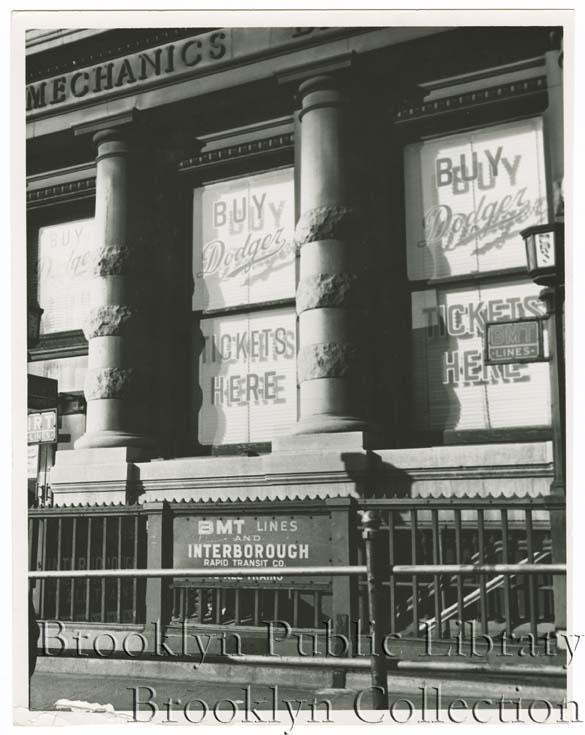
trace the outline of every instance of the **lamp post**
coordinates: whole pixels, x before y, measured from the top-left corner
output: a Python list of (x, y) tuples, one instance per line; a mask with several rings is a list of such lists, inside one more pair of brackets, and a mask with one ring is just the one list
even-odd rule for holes
[(554, 471), (554, 478), (551, 488), (552, 494), (565, 495), (565, 370), (564, 347), (564, 227), (562, 222), (533, 226), (523, 230), (521, 234), (525, 242), (528, 272), (534, 282), (545, 287), (540, 293), (540, 297), (547, 307), (549, 347), (551, 358), (551, 395)]
[[(549, 350), (551, 355), (550, 372), (551, 410), (554, 475), (550, 490), (552, 495), (565, 497), (565, 463), (566, 455), (565, 432), (565, 368), (564, 345), (564, 226), (562, 222), (527, 227), (521, 234), (525, 241), (528, 271), (534, 282), (545, 287), (540, 294), (540, 299), (545, 302), (548, 321)], [(565, 509), (550, 511), (552, 554), (552, 563), (566, 563), (566, 524)], [(555, 628), (558, 633), (566, 630), (566, 581), (564, 576), (555, 576), (553, 582)]]

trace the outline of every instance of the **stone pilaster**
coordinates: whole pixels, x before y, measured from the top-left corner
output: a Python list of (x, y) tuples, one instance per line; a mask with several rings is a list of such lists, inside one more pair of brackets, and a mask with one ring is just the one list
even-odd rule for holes
[(363, 281), (360, 275), (361, 236), (358, 214), (352, 206), (347, 169), (348, 149), (344, 134), (344, 99), (334, 76), (322, 75), (304, 81), (300, 86), (301, 108), (300, 215), (296, 229), (296, 241), (300, 251), (300, 274), (297, 295), (297, 312), (299, 316), (299, 336), (298, 377), (300, 385), (300, 416), (295, 433), (359, 431), (367, 427), (361, 412), (362, 404), (354, 378), (363, 372), (359, 342)]
[(146, 254), (139, 252), (141, 243), (139, 207), (133, 207), (133, 196), (138, 177), (135, 167), (136, 157), (129, 148), (132, 137), (123, 127), (97, 131), (93, 139), (97, 147), (95, 230), (96, 239), (91, 271), (91, 304), (84, 330), (88, 343), (88, 366), (85, 388), (87, 403), (86, 433), (76, 442), (75, 448), (126, 447), (151, 447), (153, 442), (147, 435), (146, 426), (147, 403), (150, 393), (144, 286), (142, 282), (148, 258)]

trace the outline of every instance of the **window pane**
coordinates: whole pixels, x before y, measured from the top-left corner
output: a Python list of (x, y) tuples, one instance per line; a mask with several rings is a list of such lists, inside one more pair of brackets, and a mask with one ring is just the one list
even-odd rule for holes
[(531, 119), (408, 145), (405, 152), (405, 166), (408, 273), (410, 280), (438, 278), (526, 266), (523, 240), (519, 233), (528, 226), (545, 222), (547, 218), (546, 186), (541, 119)]
[(32, 374), (54, 379), (58, 381), (58, 390), (61, 392), (76, 392), (83, 391), (88, 361), (87, 355), (80, 356), (54, 359), (30, 362), (28, 366), (28, 372)]
[(296, 356), (296, 316), (293, 307), (246, 315), (224, 316), (201, 320), (204, 345), (199, 360), (199, 382), (202, 398), (199, 420), (199, 441), (203, 444), (223, 444), (264, 441), (291, 430), (297, 417)]
[(39, 230), (38, 261), (38, 298), (40, 305), (44, 310), (41, 321), (41, 333), (46, 334), (54, 332), (81, 329), (89, 306), (89, 285), (90, 253), (94, 245), (93, 219), (85, 219), (44, 227)]
[(537, 296), (542, 288), (529, 281), (520, 281), (502, 285), (479, 287), (429, 289), (412, 293), (412, 308), (414, 396), (417, 429), (446, 430), (491, 429), (550, 425), (549, 363), (488, 366), (483, 365), (483, 336), (485, 321), (502, 321), (544, 314), (544, 305)]
[(293, 169), (287, 168), (201, 187), (194, 191), (194, 238), (193, 271), (194, 283), (193, 310), (206, 310), (294, 297), (295, 290), (294, 215), (294, 192)]

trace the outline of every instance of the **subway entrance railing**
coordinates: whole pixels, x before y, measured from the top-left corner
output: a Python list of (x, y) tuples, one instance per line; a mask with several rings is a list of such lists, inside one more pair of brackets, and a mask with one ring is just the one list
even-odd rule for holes
[[(475, 501), (430, 503), (362, 500), (360, 539), (356, 564), (262, 570), (263, 577), (343, 577), (352, 580), (358, 598), (359, 618), (374, 643), (374, 651), (381, 651), (385, 634), (397, 632), (404, 609), (413, 636), (420, 635), (421, 623), (439, 639), (457, 614), (461, 620), (478, 620), (482, 631), (492, 631), (494, 623), (510, 631), (519, 620), (536, 632), (549, 611), (542, 596), (552, 594), (551, 578), (566, 575), (566, 565), (549, 562), (547, 514), (561, 506), (552, 498), (499, 503)], [(317, 628), (319, 606), (314, 604), (311, 619), (300, 617), (303, 589), (246, 589), (246, 582), (259, 575), (256, 569), (206, 569), (147, 568), (148, 555), (140, 550), (146, 529), (141, 508), (127, 506), (112, 516), (103, 511), (86, 526), (89, 534), (82, 547), (77, 537), (81, 524), (75, 514), (67, 518), (50, 508), (30, 519), (44, 548), (38, 569), (29, 571), (38, 617), (82, 621), (144, 623), (148, 580), (159, 584), (161, 621), (167, 608), (167, 622), (187, 613), (177, 607), (173, 579), (196, 579), (201, 600), (215, 600), (207, 621), (200, 602), (196, 623), (227, 627), (273, 619), (288, 620), (296, 627)], [(454, 671), (478, 671), (482, 665), (449, 661), (407, 661), (374, 654), (369, 658), (341, 658), (232, 655), (229, 662), (314, 666), (339, 670), (370, 668), (375, 706), (384, 706), (387, 669)], [(217, 585), (221, 579), (236, 579), (242, 588), (229, 589), (233, 599), (233, 617), (227, 619), (226, 590)], [(541, 666), (531, 668), (539, 674), (564, 675), (562, 667)], [(401, 535), (408, 534), (412, 554), (404, 562)], [(50, 546), (48, 520), (52, 521), (58, 536)], [(431, 546), (431, 559), (419, 558), (426, 544)], [(119, 557), (108, 557), (108, 550), (116, 548)], [(531, 667), (523, 666), (517, 668), (529, 675)], [(490, 618), (499, 610), (503, 621)], [(247, 612), (246, 594), (251, 605), (251, 616)], [(95, 547), (102, 556), (91, 557)], [(84, 548), (90, 558), (78, 555)], [(451, 558), (444, 553), (453, 545)], [(522, 604), (512, 602), (521, 595)], [(133, 552), (124, 557), (124, 548)], [(263, 601), (273, 599), (265, 608)]]
[[(385, 631), (413, 640), (426, 638), (449, 639), (468, 622), (475, 622), (483, 633), (527, 631), (536, 636), (554, 627), (554, 584), (546, 564), (552, 561), (551, 515), (565, 512), (562, 498), (548, 496), (532, 498), (414, 498), (362, 499), (349, 506), (348, 563), (366, 565), (360, 513), (370, 511), (379, 514), (380, 524), (375, 553), (381, 564), (383, 621)], [(339, 602), (326, 584), (304, 584), (302, 576), (289, 586), (253, 583), (252, 578), (216, 575), (178, 575), (164, 580), (158, 616), (163, 623), (202, 626), (239, 626), (254, 629), (264, 620), (281, 619), (294, 628), (317, 628), (327, 619), (344, 613), (349, 620), (367, 621), (368, 610), (366, 579), (353, 576), (346, 599)], [(139, 505), (92, 508), (40, 508), (29, 512), (29, 567), (31, 571), (142, 569), (154, 566), (172, 567), (173, 522), (160, 532), (172, 553), (153, 558), (147, 525), (148, 509)], [(57, 575), (35, 584), (33, 599), (40, 618), (89, 623), (141, 624), (146, 621), (146, 587), (144, 576), (69, 578)], [(452, 565), (518, 564), (518, 572), (510, 575), (493, 571), (478, 577), (472, 573), (448, 573)], [(426, 570), (407, 574), (395, 572), (397, 566), (422, 565)], [(529, 564), (538, 564), (542, 572), (533, 575), (526, 572)]]

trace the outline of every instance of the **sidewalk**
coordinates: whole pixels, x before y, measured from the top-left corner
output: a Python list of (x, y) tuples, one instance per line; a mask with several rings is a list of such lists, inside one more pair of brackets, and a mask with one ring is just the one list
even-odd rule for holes
[[(143, 667), (134, 673), (120, 669), (120, 675), (112, 675), (112, 666), (95, 666), (101, 662), (95, 662), (85, 674), (54, 670), (37, 670), (31, 682), (31, 710), (54, 710), (56, 702), (61, 699), (112, 705), (115, 710), (131, 713), (128, 719), (146, 723), (154, 713), (157, 720), (172, 721), (188, 724), (183, 710), (189, 702), (188, 711), (196, 722), (201, 718), (216, 721), (225, 716), (227, 720), (236, 712), (239, 718), (248, 716), (250, 722), (259, 721), (254, 712), (287, 711), (287, 703), (294, 702), (294, 708), (309, 712), (313, 706), (319, 712), (324, 706), (317, 703), (328, 700), (331, 710), (354, 710), (357, 696), (361, 708), (368, 709), (370, 700), (368, 675), (348, 675), (348, 690), (334, 690), (327, 688), (327, 677), (306, 677), (307, 672), (296, 670), (298, 684), (282, 683), (267, 676), (244, 676), (247, 672), (213, 668), (195, 671), (175, 665), (171, 668)], [(389, 677), (389, 705), (402, 709), (399, 700), (406, 698), (416, 707), (438, 708), (438, 700), (445, 706), (454, 699), (463, 697), (470, 705), (491, 696), (495, 705), (499, 698), (531, 700), (544, 699), (554, 704), (562, 701), (565, 696), (564, 688), (516, 684), (502, 681), (492, 681), (488, 688), (483, 681), (465, 681), (433, 677)], [(58, 664), (56, 659), (43, 662), (47, 664)]]

